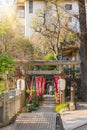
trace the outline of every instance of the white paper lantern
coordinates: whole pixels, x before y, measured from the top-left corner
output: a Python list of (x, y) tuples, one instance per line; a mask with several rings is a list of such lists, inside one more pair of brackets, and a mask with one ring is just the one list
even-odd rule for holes
[(65, 79), (59, 79), (59, 86), (60, 90), (65, 90), (66, 86), (66, 82)]
[(17, 82), (17, 89), (20, 90), (25, 90), (25, 80), (23, 79), (18, 79)]

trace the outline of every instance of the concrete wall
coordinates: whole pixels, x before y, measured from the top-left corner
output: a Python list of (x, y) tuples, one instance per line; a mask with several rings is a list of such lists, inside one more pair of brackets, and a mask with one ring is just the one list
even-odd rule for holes
[(79, 28), (79, 22), (77, 18), (72, 15), (79, 15), (79, 11), (78, 2), (74, 1), (72, 2), (66, 2), (63, 4), (72, 4), (72, 10), (68, 10), (67, 13), (68, 11), (67, 16), (68, 17), (72, 17), (72, 20), (69, 25), (71, 29), (72, 28), (74, 31), (78, 32), (80, 31)]
[(30, 27), (31, 22), (32, 18), (36, 15), (37, 10), (43, 10), (45, 7), (45, 1), (33, 1), (33, 13), (29, 13), (29, 1), (26, 1), (25, 4), (25, 35), (26, 37), (31, 36), (32, 36), (33, 32), (33, 31)]
[(2, 116), (0, 122), (1, 120), (0, 125), (1, 126), (9, 123), (12, 118), (20, 111), (22, 110), (22, 109), (25, 105), (25, 91), (21, 91), (18, 95), (14, 96), (9, 96), (9, 93), (7, 92), (2, 94), (2, 99), (0, 99), (0, 108), (4, 109), (3, 110), (3, 112), (0, 116)]
[[(32, 19), (35, 15), (37, 10), (40, 9), (44, 9), (46, 6), (46, 2), (44, 1), (33, 1), (33, 13), (29, 13), (29, 3), (27, 0), (25, 3), (25, 36), (28, 36), (26, 37), (31, 36), (32, 36), (33, 32), (33, 31), (30, 27), (30, 25), (29, 25)], [(72, 17), (72, 21), (69, 23), (69, 27), (73, 29), (75, 29), (73, 30), (79, 32), (80, 31), (79, 27), (79, 23), (78, 19), (72, 16), (72, 14), (74, 14), (78, 15), (79, 13), (78, 2), (74, 1), (72, 2), (66, 1), (68, 2), (64, 2), (63, 5), (64, 6), (66, 4), (72, 4), (72, 10), (66, 12), (69, 12), (67, 13), (66, 14), (67, 17)], [(87, 6), (87, 3), (86, 4)]]

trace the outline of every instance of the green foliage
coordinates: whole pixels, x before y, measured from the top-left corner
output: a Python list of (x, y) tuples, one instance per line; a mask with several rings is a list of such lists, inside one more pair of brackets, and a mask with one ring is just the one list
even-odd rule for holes
[(52, 53), (48, 53), (45, 57), (44, 55), (44, 60), (55, 60), (55, 59)]
[(29, 102), (30, 104), (29, 99), (30, 90), (28, 88), (26, 91), (27, 95), (28, 93), (26, 104), (28, 105), (26, 105), (28, 113), (29, 112), (33, 111), (31, 110), (36, 110), (36, 107), (38, 107), (40, 104), (43, 98), (41, 94), (39, 97), (36, 97), (36, 106), (35, 104), (35, 90), (33, 88), (32, 93), (32, 101), (30, 105)]
[(67, 103), (63, 104), (56, 104), (55, 112), (56, 110), (56, 112), (60, 112), (62, 109), (70, 107), (69, 106), (69, 104)]
[(9, 26), (3, 23), (0, 23), (0, 36), (6, 35), (8, 31), (9, 27)]
[(35, 104), (27, 104), (27, 111), (30, 112), (31, 112), (31, 111), (36, 109), (34, 105)]
[(64, 69), (63, 67), (64, 73), (69, 74), (81, 73), (80, 72), (80, 68), (79, 67), (75, 68), (64, 67)]
[(28, 59), (28, 60), (33, 58), (33, 55), (34, 51), (33, 46), (30, 40), (29, 39), (22, 36), (23, 37), (20, 36), (16, 36), (18, 37), (13, 38), (11, 42), (10, 40), (8, 43), (8, 54), (14, 57), (15, 58), (24, 59)]
[(34, 46), (34, 52), (33, 59), (43, 59), (43, 54), (41, 48), (37, 47), (39, 46), (34, 45), (33, 48)]
[[(27, 94), (30, 94), (30, 90), (28, 88), (26, 91)], [(34, 88), (32, 91), (33, 95), (35, 92)]]
[(2, 92), (6, 90), (5, 83), (4, 81), (0, 81), (0, 92)]
[[(36, 90), (32, 89), (32, 104), (34, 104), (34, 101), (35, 91)], [(29, 98), (30, 90), (28, 89), (27, 88), (26, 92), (28, 95), (26, 103), (29, 103)]]
[(57, 103), (57, 101), (56, 92), (54, 92), (54, 97)]
[[(76, 33), (68, 31), (63, 32), (65, 33), (66, 38), (62, 38), (61, 40), (62, 44), (66, 46), (66, 45), (71, 44), (75, 44), (76, 39), (78, 39), (78, 35)], [(63, 42), (62, 43), (62, 41), (63, 41)]]
[[(48, 53), (45, 57), (44, 55), (44, 60), (55, 60), (55, 59), (52, 53)], [(46, 67), (42, 66), (42, 69), (45, 70), (53, 70), (57, 67), (55, 66), (44, 66)]]
[(14, 71), (16, 69), (12, 66), (14, 62), (13, 58), (9, 57), (8, 55), (4, 53), (4, 55), (3, 53), (0, 57), (0, 73), (2, 74), (6, 72), (4, 71)]

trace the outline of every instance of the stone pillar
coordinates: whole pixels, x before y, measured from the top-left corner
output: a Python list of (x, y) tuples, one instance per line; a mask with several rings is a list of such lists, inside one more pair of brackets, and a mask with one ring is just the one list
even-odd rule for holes
[(74, 102), (75, 96), (75, 92), (74, 87), (71, 87), (71, 102)]
[(8, 123), (9, 121), (9, 94), (10, 93), (7, 92), (3, 93), (3, 121), (4, 123)]
[(20, 101), (21, 111), (24, 106), (25, 108), (26, 103), (25, 94), (25, 90), (22, 90), (21, 93), (20, 97)]
[(65, 103), (65, 93), (66, 83), (65, 79), (59, 79), (58, 86), (59, 84), (60, 96), (60, 101), (61, 103)]
[(0, 123), (3, 123), (3, 103), (1, 99), (0, 102)]
[(61, 93), (61, 103), (65, 103), (65, 90), (62, 90)]
[(70, 108), (71, 112), (73, 110), (75, 110), (75, 90), (74, 86), (71, 86), (71, 99), (70, 104)]

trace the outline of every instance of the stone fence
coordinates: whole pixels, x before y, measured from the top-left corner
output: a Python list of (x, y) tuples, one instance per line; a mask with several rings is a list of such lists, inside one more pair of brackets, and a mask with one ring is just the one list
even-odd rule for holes
[(17, 113), (20, 112), (25, 105), (25, 91), (22, 91), (18, 93), (13, 94), (15, 95), (9, 94), (9, 92), (7, 92), (1, 93), (0, 98), (0, 126), (2, 126), (8, 124)]

